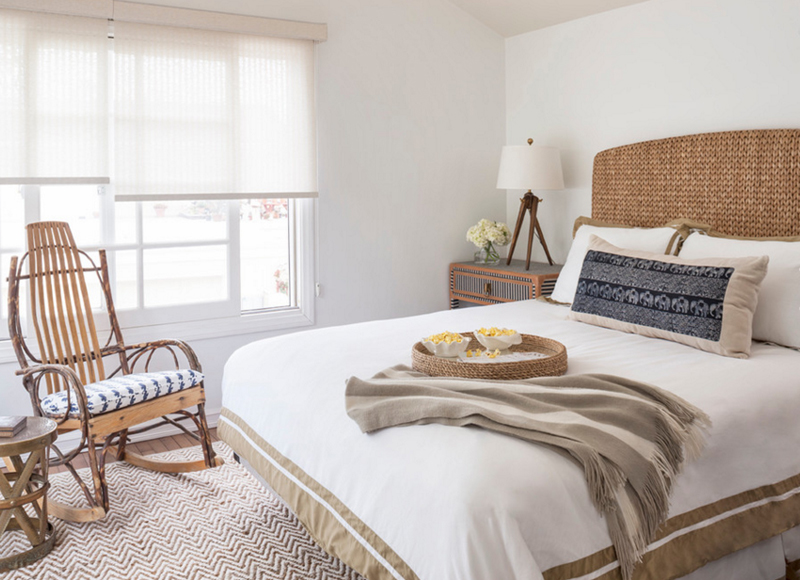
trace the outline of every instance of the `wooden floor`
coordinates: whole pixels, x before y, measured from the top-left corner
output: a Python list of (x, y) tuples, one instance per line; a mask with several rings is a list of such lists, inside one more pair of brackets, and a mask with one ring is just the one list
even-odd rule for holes
[[(126, 448), (138, 454), (147, 455), (174, 450), (199, 445), (199, 443), (190, 437), (184, 434), (170, 436), (136, 443), (129, 443)], [(85, 451), (73, 461), (73, 466), (77, 469), (88, 468), (89, 464)], [(55, 466), (50, 468), (50, 473), (59, 473), (67, 470), (66, 466)], [(215, 427), (209, 430), (213, 442), (219, 441)], [(107, 463), (112, 463), (117, 460), (109, 452)]]

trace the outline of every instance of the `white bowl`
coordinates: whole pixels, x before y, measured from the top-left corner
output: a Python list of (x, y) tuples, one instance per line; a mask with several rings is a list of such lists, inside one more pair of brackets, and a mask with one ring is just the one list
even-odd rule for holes
[(511, 335), (491, 336), (487, 336), (475, 331), (474, 335), (478, 342), (488, 350), (508, 350), (511, 346), (521, 344), (522, 340), (522, 336), (517, 332)]
[(449, 343), (443, 342), (435, 343), (423, 339), (421, 342), (425, 346), (428, 351), (436, 356), (447, 358), (454, 358), (466, 350), (470, 341), (466, 338), (460, 335), (458, 336), (462, 338), (461, 342), (453, 342)]

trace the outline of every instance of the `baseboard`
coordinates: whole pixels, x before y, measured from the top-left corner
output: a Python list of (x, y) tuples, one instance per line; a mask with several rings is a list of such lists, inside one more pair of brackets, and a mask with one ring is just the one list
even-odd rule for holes
[[(129, 438), (133, 443), (166, 437), (182, 433), (177, 427), (167, 424), (143, 433), (133, 435)], [(77, 443), (80, 439), (80, 434), (77, 430), (58, 436), (57, 444), (62, 450), (68, 448), (68, 443), (73, 441)], [(217, 426), (220, 410), (210, 411), (206, 410), (206, 416), (209, 428), (213, 428)], [(191, 421), (186, 425), (193, 427)], [(157, 422), (158, 420), (152, 421)]]

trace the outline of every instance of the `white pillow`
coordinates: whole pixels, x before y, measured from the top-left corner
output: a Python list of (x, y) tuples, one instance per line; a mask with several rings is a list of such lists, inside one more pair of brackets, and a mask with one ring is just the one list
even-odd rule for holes
[(753, 323), (753, 339), (767, 341), (795, 348), (800, 348), (800, 241), (777, 241), (743, 240), (715, 237), (694, 233), (688, 236), (680, 252), (681, 258), (769, 256), (769, 265), (767, 274), (762, 283)]
[(564, 303), (572, 303), (591, 236), (595, 235), (619, 248), (665, 254), (672, 239), (678, 233), (673, 227), (647, 228), (635, 228), (603, 227), (587, 225), (581, 225), (576, 233), (565, 263), (559, 275), (553, 292), (550, 298), (556, 301)]

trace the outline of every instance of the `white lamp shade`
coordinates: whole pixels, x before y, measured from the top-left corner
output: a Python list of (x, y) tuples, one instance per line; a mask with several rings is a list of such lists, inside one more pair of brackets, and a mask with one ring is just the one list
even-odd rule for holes
[(550, 190), (557, 190), (564, 189), (564, 183), (559, 150), (553, 147), (530, 145), (521, 146), (503, 146), (497, 182), (497, 189)]

